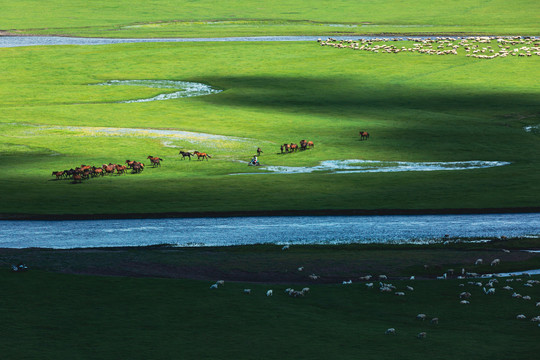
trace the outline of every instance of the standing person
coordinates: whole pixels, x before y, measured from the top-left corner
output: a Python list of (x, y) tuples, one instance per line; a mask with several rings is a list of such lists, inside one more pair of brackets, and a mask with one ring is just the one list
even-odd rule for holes
[(263, 153), (262, 149), (259, 147), (258, 146), (257, 151), (258, 156), (260, 156), (261, 153)]

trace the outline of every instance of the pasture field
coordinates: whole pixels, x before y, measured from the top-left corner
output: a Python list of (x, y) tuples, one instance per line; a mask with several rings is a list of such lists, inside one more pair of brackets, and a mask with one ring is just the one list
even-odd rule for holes
[[(540, 328), (531, 318), (540, 314), (534, 303), (540, 299), (540, 285), (524, 286), (527, 280), (540, 280), (539, 276), (521, 276), (522, 281), (507, 282), (500, 278), (494, 295), (485, 295), (481, 287), (467, 283), (480, 281), (485, 285), (488, 279), (476, 280), (427, 280), (448, 268), (465, 266), (467, 271), (492, 272), (489, 265), (473, 266), (474, 259), (480, 256), (486, 261), (501, 257), (500, 271), (525, 270), (524, 266), (538, 267), (540, 256), (513, 250), (532, 245), (529, 239), (488, 244), (441, 246), (294, 246), (283, 252), (280, 246), (267, 245), (215, 248), (173, 248), (167, 247), (59, 250), (41, 249), (0, 249), (0, 263), (5, 270), (13, 262), (24, 261), (31, 269), (23, 274), (0, 270), (0, 285), (7, 290), (0, 300), (3, 323), (0, 349), (5, 358), (46, 359), (71, 358), (110, 358), (127, 357), (135, 359), (213, 359), (298, 358), (327, 359), (339, 354), (341, 359), (416, 359), (426, 357), (441, 359), (459, 359), (471, 356), (476, 359), (511, 358), (531, 359), (540, 349), (537, 339)], [(376, 276), (383, 273), (391, 277), (386, 281), (406, 292), (405, 296), (379, 292), (378, 286), (369, 290), (357, 277), (371, 274)], [(310, 287), (305, 297), (293, 298), (283, 293), (286, 288), (300, 289)], [(459, 294), (464, 291), (471, 292), (470, 305), (460, 304)], [(531, 300), (511, 298), (512, 291), (501, 289), (508, 285)], [(226, 283), (214, 291), (208, 287), (221, 278)], [(414, 319), (419, 312), (427, 315), (425, 322)], [(310, 273), (320, 274), (320, 280), (308, 280)], [(385, 329), (396, 328), (396, 335), (385, 335)], [(418, 332), (427, 332), (426, 339), (416, 339)], [(439, 317), (438, 325), (429, 324), (432, 317)], [(352, 285), (341, 285), (342, 280), (353, 279)], [(518, 314), (526, 314), (527, 320), (515, 319)], [(510, 253), (501, 252), (501, 246), (512, 249)], [(412, 274), (418, 275), (416, 281), (406, 280)], [(272, 298), (265, 295), (268, 289), (274, 290)], [(243, 294), (245, 288), (251, 289), (251, 295)], [(296, 269), (304, 265), (302, 273)]]
[[(102, 214), (342, 209), (465, 209), (535, 207), (540, 203), (540, 143), (537, 131), (527, 131), (523, 128), (540, 124), (538, 56), (529, 58), (513, 57), (483, 60), (457, 56), (431, 56), (419, 54), (380, 54), (325, 48), (315, 42), (257, 43), (173, 43), (11, 48), (0, 49), (3, 72), (0, 87), (0, 171), (0, 214)], [(419, 162), (492, 161), (511, 163), (503, 166), (455, 171), (380, 172), (335, 174), (330, 171), (294, 174), (238, 175), (230, 174), (266, 172), (245, 165), (259, 145), (264, 151), (260, 159), (262, 165), (313, 167), (322, 161), (350, 159)], [(206, 96), (139, 103), (114, 103), (120, 101), (152, 97), (169, 90), (137, 86), (89, 86), (114, 79), (184, 80), (205, 83), (223, 92)], [(142, 174), (113, 175), (73, 184), (70, 180), (57, 180), (50, 173), (82, 165), (124, 163), (126, 159), (144, 161), (148, 155), (163, 157), (162, 168), (147, 167)], [(314, 140), (315, 149), (291, 154), (280, 154), (279, 145), (303, 139)], [(151, 133), (158, 128), (220, 135), (231, 138), (205, 139), (199, 134), (183, 139)], [(204, 151), (212, 155), (210, 161), (180, 160), (179, 149)], [(122, 135), (100, 132), (109, 128), (140, 128), (140, 132)], [(370, 140), (360, 142), (358, 130), (370, 131)]]
[(539, 3), (533, 0), (516, 0), (510, 4), (503, 0), (479, 2), (432, 0), (418, 0), (411, 2), (392, 0), (360, 1), (345, 0), (337, 3), (320, 0), (273, 1), (264, 4), (251, 0), (231, 0), (217, 3), (211, 0), (183, 1), (158, 0), (147, 2), (120, 0), (112, 2), (101, 0), (89, 2), (80, 0), (55, 0), (44, 2), (33, 0), (23, 0), (3, 4), (1, 29), (12, 34), (41, 34), (70, 35), (92, 37), (212, 37), (268, 35), (320, 35), (397, 33), (402, 34), (486, 34), (539, 35), (538, 20)]

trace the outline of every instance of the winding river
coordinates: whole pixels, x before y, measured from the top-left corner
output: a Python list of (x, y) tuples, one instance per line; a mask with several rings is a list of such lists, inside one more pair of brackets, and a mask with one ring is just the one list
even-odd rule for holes
[(432, 215), (341, 216), (239, 217), (106, 220), (63, 221), (0, 221), (0, 248), (24, 248), (33, 247), (56, 248), (74, 248), (128, 246), (142, 246), (162, 244), (171, 244), (179, 246), (223, 246), (267, 243), (280, 244), (404, 243), (425, 243), (445, 241), (445, 235), (454, 240), (458, 238), (507, 237), (527, 236), (540, 238), (540, 214), (535, 213), (519, 214)]

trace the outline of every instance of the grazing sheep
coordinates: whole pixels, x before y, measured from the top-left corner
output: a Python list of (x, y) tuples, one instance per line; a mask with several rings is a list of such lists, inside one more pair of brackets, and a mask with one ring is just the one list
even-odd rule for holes
[(436, 317), (434, 318), (432, 318), (430, 322), (432, 324), (437, 325), (439, 323), (439, 319)]
[(491, 262), (491, 266), (495, 266), (499, 264), (500, 264), (500, 259), (495, 259)]
[(210, 286), (210, 289), (218, 289), (218, 284), (214, 284)]
[(219, 280), (215, 283), (218, 285), (224, 285), (224, 280)]
[(302, 289), (301, 292), (305, 294), (306, 293), (310, 291), (310, 288), (306, 287)]
[(371, 275), (367, 275), (362, 277), (358, 278), (361, 280), (369, 281), (372, 277)]
[(483, 259), (479, 258), (475, 261), (475, 265), (478, 265), (483, 264)]
[(246, 294), (251, 294), (251, 289), (245, 289), (242, 291)]
[(366, 283), (365, 285), (369, 288), (373, 288), (374, 284), (372, 283)]
[(403, 292), (395, 292), (395, 295), (399, 296), (403, 296), (406, 294)]
[(410, 286), (406, 286), (406, 288), (410, 291), (414, 291), (414, 288)]
[(386, 280), (387, 278), (387, 276), (385, 275), (380, 275), (377, 277), (381, 280), (384, 280), (382, 279)]
[(535, 322), (540, 322), (540, 316), (537, 316), (530, 319), (532, 320), (530, 321)]
[(528, 296), (523, 296), (522, 299), (525, 300), (531, 300), (531, 297), (527, 295)]
[(495, 288), (491, 288), (487, 290), (486, 289), (484, 286), (483, 290), (486, 295), (491, 295), (495, 294)]
[(518, 293), (514, 292), (512, 295), (513, 298), (522, 298), (522, 295)]
[(411, 280), (415, 280), (415, 276), (411, 276), (410, 279)]
[(310, 274), (312, 275), (309, 275), (309, 278), (313, 280), (316, 280), (320, 278), (320, 276), (314, 274)]
[(282, 250), (288, 250), (289, 249), (289, 245), (286, 245), (282, 247)]
[(297, 270), (300, 272), (304, 270), (304, 267), (299, 267)]
[(461, 283), (457, 286), (463, 287), (466, 285), (462, 283)]
[(422, 339), (426, 338), (427, 335), (426, 332), (421, 332), (417, 334), (417, 338)]
[(506, 249), (502, 249), (502, 251), (506, 253), (510, 253), (510, 251)]
[(470, 302), (466, 300), (462, 300), (461, 299), (460, 304), (469, 304)]
[(520, 314), (516, 316), (516, 319), (526, 319), (526, 316), (522, 314)]
[(462, 292), (462, 294), (461, 292), (459, 296), (460, 298), (461, 299), (467, 299), (471, 297), (471, 293), (469, 292)]
[(266, 293), (267, 298), (268, 296), (272, 296), (273, 294), (273, 290), (268, 290)]
[(345, 285), (352, 284), (352, 280), (347, 280), (349, 281), (343, 281), (342, 284)]
[(445, 273), (441, 276), (437, 276), (437, 279), (441, 280), (442, 279), (447, 279), (447, 274)]
[(389, 328), (385, 331), (385, 335), (391, 335), (389, 334), (395, 335), (396, 333), (396, 332), (395, 328)]
[(416, 319), (424, 321), (426, 317), (426, 314), (421, 313), (417, 315), (416, 318)]
[(537, 302), (536, 305), (536, 307), (540, 307), (540, 302)]
[(509, 286), (505, 286), (504, 288), (503, 286), (503, 289), (508, 290), (513, 290), (513, 288)]

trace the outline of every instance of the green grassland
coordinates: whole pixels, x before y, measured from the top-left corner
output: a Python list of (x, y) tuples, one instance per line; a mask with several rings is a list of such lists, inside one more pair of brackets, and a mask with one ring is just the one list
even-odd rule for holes
[[(529, 207), (540, 204), (540, 143), (536, 132), (527, 132), (522, 128), (540, 123), (538, 72), (538, 56), (527, 58), (509, 57), (487, 61), (458, 56), (432, 56), (417, 54), (377, 54), (321, 47), (314, 42), (284, 43), (234, 43), (130, 44), (81, 47), (77, 46), (10, 48), (1, 49), (0, 65), (4, 70), (0, 87), (1, 214), (95, 214), (324, 209), (423, 209)], [(262, 171), (245, 166), (257, 147), (263, 147), (263, 165), (314, 166), (323, 160), (357, 159), (391, 161), (509, 161), (511, 165), (475, 170), (420, 172), (342, 174), (317, 173), (286, 175), (228, 175), (237, 173)], [(224, 91), (208, 96), (128, 104), (114, 102), (155, 96), (165, 90), (135, 86), (88, 86), (113, 79), (144, 79), (193, 81), (207, 84)], [(141, 175), (109, 176), (74, 185), (68, 180), (55, 180), (50, 172), (87, 164), (122, 163), (127, 159), (144, 161), (149, 154), (164, 159), (162, 168), (147, 168)], [(191, 142), (142, 135), (108, 136), (93, 131), (100, 127), (155, 129), (172, 129), (247, 138), (243, 141), (209, 140)], [(315, 149), (286, 155), (279, 154), (279, 144), (313, 139)], [(214, 156), (208, 161), (182, 161), (177, 151), (182, 148), (207, 152)], [(360, 142), (358, 130), (369, 130), (371, 139)], [(71, 131), (70, 126), (86, 128)]]
[[(480, 287), (468, 284), (468, 280), (407, 280), (392, 278), (387, 280), (407, 295), (401, 296), (368, 288), (354, 276), (352, 285), (340, 285), (343, 279), (328, 283), (328, 275), (356, 276), (368, 274), (378, 275), (389, 264), (400, 263), (403, 274), (418, 274), (419, 268), (406, 268), (407, 263), (428, 264), (431, 271), (440, 271), (450, 265), (466, 263), (472, 271), (471, 260), (480, 254), (486, 258), (501, 257), (506, 270), (523, 264), (506, 262), (506, 257), (517, 256), (514, 260), (524, 260), (525, 252), (512, 252), (508, 254), (483, 246), (457, 249), (343, 246), (337, 247), (293, 247), (284, 253), (278, 246), (179, 249), (171, 248), (49, 250), (43, 249), (1, 250), (0, 261), (4, 268), (11, 261), (26, 259), (31, 268), (25, 273), (0, 272), (0, 286), (6, 290), (0, 301), (3, 323), (0, 347), (4, 358), (45, 359), (71, 358), (190, 359), (273, 359), (292, 358), (329, 359), (337, 356), (341, 359), (416, 359), (428, 356), (439, 359), (459, 359), (467, 357), (478, 359), (532, 358), (539, 350), (537, 323), (529, 321), (538, 314), (535, 302), (540, 295), (538, 284), (528, 289), (523, 284), (528, 280), (540, 279), (537, 275), (509, 283), (499, 278), (495, 295), (485, 295)], [(272, 282), (244, 282), (228, 281), (243, 272), (257, 274), (275, 274)], [(286, 288), (302, 289), (305, 285), (311, 289), (305, 297), (293, 298), (283, 293)], [(302, 280), (279, 282), (278, 276), (289, 279), (286, 272), (300, 274), (296, 269), (300, 264), (305, 266)], [(191, 268), (199, 280), (177, 278), (177, 270)], [(123, 269), (130, 277), (100, 277), (73, 273), (93, 273), (116, 274)], [(501, 288), (509, 284), (520, 294), (531, 296), (533, 300), (513, 299), (510, 291)], [(463, 291), (471, 292), (470, 305), (460, 304), (459, 294)], [(305, 280), (312, 270), (320, 274), (322, 283)], [(217, 279), (225, 279), (225, 285), (216, 290), (208, 289)], [(529, 264), (537, 266), (539, 257), (528, 254)], [(418, 313), (428, 314), (426, 322), (414, 319)], [(155, 278), (132, 277), (146, 266), (146, 273), (136, 274)], [(385, 335), (385, 329), (396, 328), (396, 335)], [(416, 339), (418, 332), (427, 332), (427, 339)], [(432, 317), (439, 317), (439, 325), (429, 324)], [(271, 298), (264, 295), (269, 288), (275, 293)], [(516, 320), (518, 314), (525, 314), (528, 320)], [(37, 268), (72, 273), (65, 274), (44, 271)], [(250, 296), (243, 293), (245, 288), (251, 288)], [(414, 291), (405, 290), (406, 285), (413, 285)]]
[(503, 0), (465, 2), (461, 1), (423, 0), (408, 2), (393, 0), (359, 1), (344, 0), (336, 2), (323, 0), (307, 1), (271, 1), (263, 4), (259, 1), (233, 0), (218, 2), (208, 0), (184, 1), (159, 0), (134, 3), (128, 0), (108, 1), (55, 0), (51, 1), (22, 0), (3, 4), (0, 29), (15, 34), (51, 34), (102, 37), (198, 37), (272, 35), (319, 35), (396, 33), (423, 34), (452, 34), (463, 33), (486, 34), (539, 35), (538, 20), (539, 3), (533, 0), (517, 0), (510, 4)]

